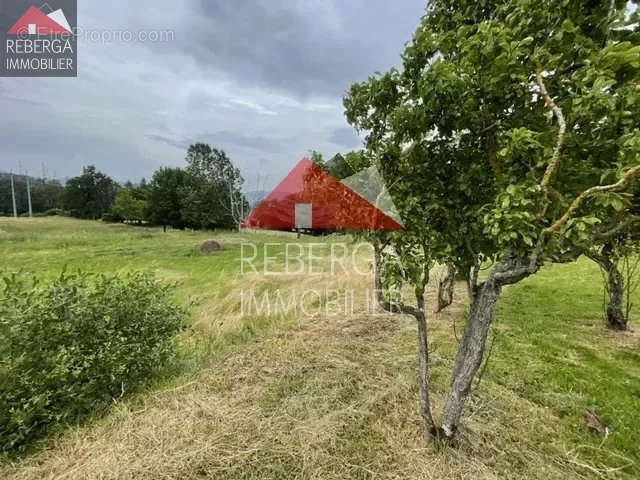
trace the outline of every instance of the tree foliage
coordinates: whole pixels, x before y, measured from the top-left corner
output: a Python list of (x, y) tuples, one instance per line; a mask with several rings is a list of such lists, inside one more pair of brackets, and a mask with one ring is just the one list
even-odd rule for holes
[(359, 172), (365, 169), (371, 165), (370, 160), (365, 151), (352, 151), (343, 155), (339, 153), (334, 156), (325, 166), (331, 175), (338, 179), (344, 179), (354, 175)]
[(79, 176), (72, 178), (67, 182), (64, 193), (64, 198), (63, 202), (65, 210), (69, 211), (71, 215), (79, 218), (94, 219), (99, 219), (106, 213), (111, 211), (118, 187), (116, 183), (107, 175), (99, 171), (93, 166), (88, 166), (83, 169), (83, 174)]
[[(344, 101), (348, 121), (367, 134), (367, 148), (378, 164), (409, 232), (387, 236), (381, 242), (395, 252), (408, 249), (415, 252), (415, 238), (422, 238), (427, 246), (413, 261), (451, 263), (469, 279), (473, 303), (468, 324), (455, 365), (452, 384), (445, 407), (442, 432), (447, 438), (455, 435), (463, 406), (482, 357), (495, 306), (502, 287), (534, 274), (544, 262), (574, 260), (587, 244), (601, 241), (621, 224), (636, 228), (631, 207), (631, 194), (640, 174), (640, 38), (637, 26), (623, 28), (626, 1), (583, 2), (567, 0), (464, 1), (434, 0), (402, 56), (403, 70), (393, 70), (352, 86)], [(497, 263), (484, 282), (474, 285), (478, 264), (491, 258)], [(416, 281), (398, 274), (386, 283), (385, 290), (395, 281)]]
[(186, 224), (182, 214), (183, 203), (182, 194), (188, 186), (188, 178), (187, 174), (183, 169), (177, 168), (161, 168), (155, 172), (149, 185), (148, 208), (148, 213), (150, 222), (157, 225), (169, 226), (180, 229), (184, 228)]
[[(46, 180), (30, 177), (29, 179), (31, 194), (32, 208), (33, 214), (42, 213), (56, 209), (62, 209), (63, 205), (63, 200), (64, 188), (58, 181), (52, 180)], [(13, 215), (13, 211), (11, 187), (11, 177), (7, 174), (0, 174), (0, 215)], [(14, 186), (16, 197), (16, 205), (18, 215), (28, 213), (27, 177), (22, 175), (14, 175)]]
[(186, 172), (188, 176), (188, 185), (182, 190), (183, 200), (182, 213), (185, 221), (189, 226), (206, 229), (220, 227), (227, 228), (237, 226), (237, 221), (230, 207), (234, 199), (242, 199), (243, 203), (247, 203), (241, 190), (244, 182), (239, 170), (234, 166), (224, 150), (219, 150), (206, 144), (199, 143), (189, 146), (186, 159), (187, 163)]
[(128, 186), (119, 190), (115, 198), (113, 209), (113, 213), (117, 216), (127, 221), (140, 223), (147, 217), (148, 209), (147, 193), (146, 188), (136, 188), (132, 186)]

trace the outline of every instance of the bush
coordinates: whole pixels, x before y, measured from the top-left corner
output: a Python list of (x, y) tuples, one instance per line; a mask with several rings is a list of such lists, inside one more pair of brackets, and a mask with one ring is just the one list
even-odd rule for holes
[(173, 303), (171, 287), (161, 285), (151, 275), (136, 273), (121, 277), (63, 273), (57, 280), (43, 285), (35, 277), (22, 274), (7, 275), (0, 283), (0, 450), (7, 451), (23, 447), (44, 433), (55, 424), (76, 421), (138, 387), (174, 356), (175, 334), (184, 326), (185, 310)]
[(115, 213), (111, 212), (108, 212), (103, 214), (101, 218), (103, 222), (108, 223), (122, 223), (124, 220), (124, 218)]

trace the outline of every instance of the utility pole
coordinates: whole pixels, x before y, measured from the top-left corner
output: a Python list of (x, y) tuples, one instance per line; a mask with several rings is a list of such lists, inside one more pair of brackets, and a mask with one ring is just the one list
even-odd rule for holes
[(15, 193), (14, 180), (12, 172), (10, 175), (11, 183), (12, 198), (14, 219), (15, 218), (17, 218), (17, 211)]
[(27, 170), (26, 174), (27, 196), (28, 194), (28, 208), (29, 216), (31, 219), (32, 215), (32, 203), (31, 199), (30, 182), (28, 171)]

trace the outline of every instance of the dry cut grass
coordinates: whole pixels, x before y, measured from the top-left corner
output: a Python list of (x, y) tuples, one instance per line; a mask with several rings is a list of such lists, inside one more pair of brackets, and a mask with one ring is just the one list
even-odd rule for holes
[[(575, 463), (554, 440), (556, 419), (550, 412), (485, 379), (474, 395), (466, 417), (462, 444), (457, 450), (424, 442), (417, 412), (417, 391), (416, 328), (411, 318), (383, 315), (328, 316), (320, 314), (280, 329), (272, 330), (228, 351), (207, 369), (178, 379), (175, 383), (117, 405), (109, 416), (91, 426), (77, 427), (50, 441), (44, 450), (13, 465), (0, 466), (1, 479), (294, 479), (418, 479), (591, 478), (592, 471)], [(438, 414), (446, 389), (455, 344), (451, 324), (465, 306), (466, 297), (460, 285), (455, 306), (436, 316), (431, 315), (435, 409)]]

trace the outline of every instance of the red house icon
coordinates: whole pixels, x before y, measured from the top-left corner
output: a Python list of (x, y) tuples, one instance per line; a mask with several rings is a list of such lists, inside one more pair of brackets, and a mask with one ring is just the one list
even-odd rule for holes
[(63, 34), (70, 35), (73, 33), (67, 28), (56, 21), (52, 18), (57, 18), (66, 23), (66, 19), (64, 19), (64, 15), (61, 10), (56, 11), (50, 17), (32, 5), (27, 11), (13, 26), (8, 32), (9, 35), (50, 35)]
[(273, 191), (249, 216), (242, 226), (248, 228), (257, 228), (289, 231), (302, 229), (330, 231), (335, 230), (398, 230), (403, 229), (402, 225), (364, 198), (305, 157)]

